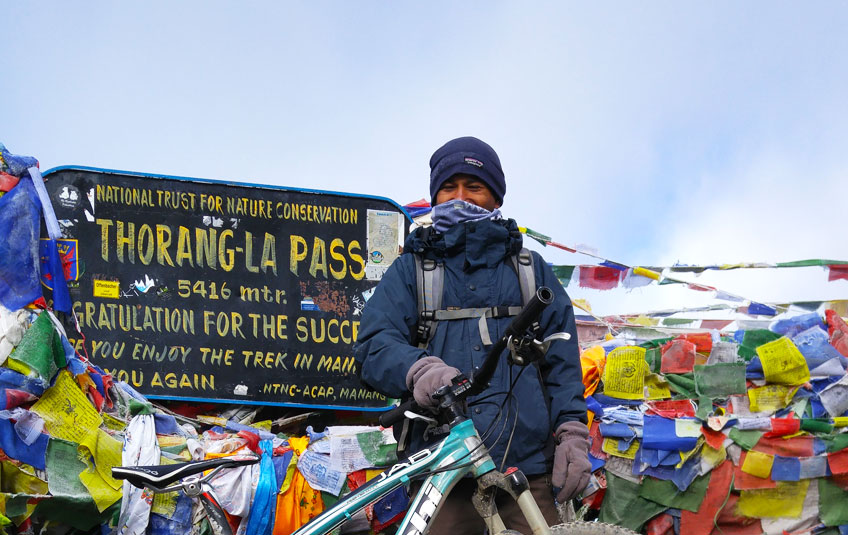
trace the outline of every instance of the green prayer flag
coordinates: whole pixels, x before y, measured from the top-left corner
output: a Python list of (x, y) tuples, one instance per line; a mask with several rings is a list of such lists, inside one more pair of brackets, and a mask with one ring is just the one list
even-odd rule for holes
[(667, 509), (668, 508), (639, 496), (640, 485), (606, 472), (607, 488), (601, 507), (599, 515), (599, 521), (624, 527), (634, 531), (639, 532), (644, 524), (653, 517)]
[(834, 426), (828, 419), (820, 418), (801, 418), (800, 429), (811, 433), (829, 433), (833, 431)]
[(831, 453), (839, 451), (848, 448), (848, 434), (841, 433), (833, 435), (819, 437), (825, 444), (826, 452)]
[(752, 430), (740, 430), (734, 426), (729, 433), (728, 437), (740, 446), (746, 450), (751, 450), (757, 443), (763, 435), (762, 431)]
[(639, 347), (643, 347), (647, 349), (655, 348), (659, 348), (665, 344), (673, 339), (672, 337), (666, 337), (662, 338), (659, 338), (648, 340), (639, 344)]
[(130, 412), (133, 416), (140, 415), (152, 415), (156, 413), (156, 412), (151, 403), (147, 402), (147, 403), (139, 401), (133, 398), (129, 398), (129, 406)]
[(738, 354), (744, 358), (747, 363), (756, 355), (756, 348), (764, 344), (775, 340), (781, 337), (781, 335), (765, 329), (754, 329), (745, 331), (742, 344), (738, 347)]
[(695, 319), (679, 318), (664, 318), (662, 324), (665, 326), (676, 326), (690, 324), (696, 321)]
[(681, 492), (674, 482), (667, 480), (662, 480), (647, 476), (643, 479), (639, 495), (644, 498), (668, 507), (683, 509), (694, 512), (698, 511), (706, 493), (710, 478), (711, 472), (706, 474), (696, 477), (686, 490)]
[(787, 267), (805, 267), (818, 266), (833, 265), (848, 264), (848, 261), (831, 260), (821, 259), (809, 259), (805, 260), (786, 262), (780, 262), (775, 265), (780, 268)]
[(396, 447), (396, 443), (387, 443), (381, 431), (373, 431), (375, 432), (358, 433), (356, 436), (358, 444), (365, 458), (375, 467), (382, 466), (389, 466), (397, 462)]
[(525, 227), (525, 231), (528, 236), (538, 241), (544, 245), (547, 245), (547, 242), (551, 241), (550, 237)]
[(743, 394), (747, 393), (746, 380), (746, 363), (719, 363), (711, 365), (694, 365), (694, 374), (695, 390), (701, 396), (705, 396), (710, 398), (721, 397), (737, 394)]
[(8, 358), (24, 364), (37, 373), (40, 378), (49, 382), (59, 369), (67, 365), (60, 336), (46, 312), (42, 312), (26, 332), (15, 350)]
[(76, 529), (86, 531), (109, 519), (109, 509), (100, 514), (93, 499), (79, 478), (79, 474), (87, 468), (86, 464), (78, 459), (78, 444), (60, 439), (50, 438), (45, 459), (46, 471), (49, 475), (48, 486), (52, 498), (40, 501), (33, 514), (41, 518), (66, 524)]
[(567, 265), (557, 266), (552, 266), (553, 272), (563, 287), (568, 286), (573, 275), (574, 270), (576, 266), (565, 266)]
[(713, 403), (711, 398), (704, 396), (698, 398), (696, 414), (696, 417), (704, 421), (706, 421), (713, 411)]
[(827, 526), (836, 526), (848, 524), (848, 508), (843, 505), (848, 502), (848, 491), (844, 490), (827, 478), (818, 478), (819, 504), (819, 516), (822, 522)]
[(695, 399), (698, 397), (695, 390), (695, 383), (692, 372), (688, 373), (682, 374), (665, 374), (664, 377), (669, 384), (671, 390), (676, 393), (675, 399)]
[(17, 494), (6, 494), (6, 508), (5, 515), (17, 523), (19, 523), (26, 519), (28, 501), (32, 496)]
[(658, 347), (654, 347), (647, 350), (645, 355), (645, 359), (649, 366), (651, 373), (660, 373), (661, 367), (661, 349)]

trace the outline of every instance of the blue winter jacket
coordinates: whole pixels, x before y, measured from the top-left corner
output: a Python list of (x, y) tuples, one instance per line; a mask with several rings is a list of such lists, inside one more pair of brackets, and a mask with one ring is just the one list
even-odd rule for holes
[[(380, 393), (395, 398), (407, 398), (411, 395), (405, 384), (407, 372), (416, 360), (429, 355), (438, 356), (470, 377), (473, 368), (481, 364), (489, 348), (482, 345), (477, 319), (439, 321), (428, 349), (420, 349), (414, 345), (418, 311), (414, 252), (445, 264), (442, 308), (467, 308), (522, 305), (522, 298), (517, 275), (508, 258), (522, 248), (522, 237), (514, 220), (488, 220), (457, 225), (444, 234), (417, 229), (406, 240), (403, 254), (390, 266), (363, 311), (355, 354), (362, 380)], [(505, 466), (517, 466), (527, 475), (549, 473), (553, 454), (553, 432), (564, 421), (587, 421), (574, 316), (570, 300), (548, 265), (534, 252), (536, 286), (546, 285), (553, 290), (556, 299), (541, 315), (542, 338), (557, 332), (568, 332), (571, 339), (553, 341), (543, 362), (523, 368), (507, 365), (505, 353), (487, 390), (471, 400), (470, 415), (489, 449), (495, 462), (500, 466), (509, 438), (513, 435)], [(422, 437), (424, 425), (418, 422), (411, 429), (410, 454), (443, 437)], [(511, 318), (487, 319), (492, 340), (499, 339)], [(501, 408), (510, 382), (517, 379), (512, 399)], [(478, 398), (482, 403), (473, 405)]]

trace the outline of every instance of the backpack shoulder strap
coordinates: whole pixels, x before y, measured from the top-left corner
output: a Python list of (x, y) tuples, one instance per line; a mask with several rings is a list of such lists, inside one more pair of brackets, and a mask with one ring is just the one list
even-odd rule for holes
[(533, 259), (532, 253), (526, 248), (522, 248), (519, 253), (510, 257), (514, 269), (518, 277), (521, 291), (523, 305), (526, 306), (535, 294), (537, 289), (536, 286)]
[(436, 321), (435, 312), (441, 309), (444, 281), (444, 266), (431, 259), (427, 259), (418, 254), (414, 254), (416, 274), (418, 313), (418, 324), (415, 343), (420, 348), (426, 348), (435, 331), (435, 325)]

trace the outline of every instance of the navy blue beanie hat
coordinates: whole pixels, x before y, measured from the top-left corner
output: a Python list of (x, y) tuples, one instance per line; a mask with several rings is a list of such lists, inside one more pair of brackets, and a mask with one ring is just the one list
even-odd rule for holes
[(451, 140), (435, 151), (430, 160), (430, 189), (431, 201), (434, 201), (437, 193), (445, 181), (458, 174), (466, 174), (478, 178), (488, 186), (498, 203), (502, 204), (506, 186), (504, 174), (497, 153), (490, 145), (474, 137), (462, 137)]

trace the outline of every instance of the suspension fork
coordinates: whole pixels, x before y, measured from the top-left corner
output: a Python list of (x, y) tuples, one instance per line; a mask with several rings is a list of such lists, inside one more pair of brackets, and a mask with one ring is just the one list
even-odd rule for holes
[(551, 535), (550, 529), (529, 489), (529, 483), (522, 471), (516, 469), (504, 473), (493, 471), (484, 474), (477, 479), (478, 486), (472, 497), (472, 503), (486, 524), (489, 533), (497, 535), (507, 530), (495, 505), (495, 496), (498, 489), (502, 490), (508, 494), (516, 501), (532, 530), (533, 535)]

